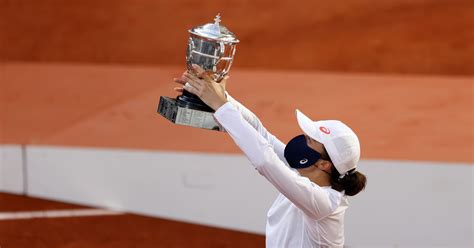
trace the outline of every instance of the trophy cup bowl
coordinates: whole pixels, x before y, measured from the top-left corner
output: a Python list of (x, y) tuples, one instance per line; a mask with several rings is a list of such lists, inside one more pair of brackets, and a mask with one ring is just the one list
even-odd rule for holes
[[(190, 36), (188, 40), (188, 45), (186, 53), (186, 63), (188, 70), (192, 70), (192, 64), (200, 65), (216, 82), (220, 82), (229, 72), (236, 50), (236, 44), (239, 42), (234, 34), (225, 27), (220, 24), (220, 15), (218, 14), (214, 20), (214, 23), (210, 23), (195, 27), (189, 30)], [(215, 130), (220, 130), (219, 126), (215, 121), (212, 115), (214, 111), (195, 95), (186, 91), (175, 99), (161, 96), (157, 112), (169, 120), (176, 124), (208, 129)]]

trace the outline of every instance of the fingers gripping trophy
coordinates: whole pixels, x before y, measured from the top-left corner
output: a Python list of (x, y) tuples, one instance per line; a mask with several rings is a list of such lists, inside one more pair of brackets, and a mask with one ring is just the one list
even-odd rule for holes
[[(234, 34), (225, 27), (221, 25), (220, 15), (219, 14), (214, 18), (214, 23), (210, 23), (200, 26), (195, 27), (189, 30), (190, 35), (186, 55), (186, 62), (188, 71), (193, 71), (193, 64), (197, 65), (204, 69), (206, 73), (212, 77), (216, 82), (220, 82), (229, 72), (236, 50), (236, 45), (239, 41)], [(197, 96), (185, 90), (182, 94), (175, 99), (168, 97), (161, 96), (157, 112), (164, 117), (176, 124), (220, 131), (220, 127), (214, 119), (213, 114), (213, 109), (208, 106)]]

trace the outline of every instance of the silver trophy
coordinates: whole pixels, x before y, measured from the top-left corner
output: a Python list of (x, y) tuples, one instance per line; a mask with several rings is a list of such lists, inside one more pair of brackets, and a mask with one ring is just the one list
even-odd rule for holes
[[(231, 66), (236, 49), (236, 45), (239, 41), (234, 34), (225, 27), (220, 24), (220, 16), (219, 14), (214, 18), (214, 23), (210, 23), (200, 26), (195, 27), (189, 30), (190, 35), (186, 55), (186, 62), (188, 70), (191, 70), (193, 64), (197, 64), (212, 76), (215, 81), (220, 82), (228, 73)], [(213, 110), (203, 102), (197, 96), (185, 91), (175, 99), (168, 97), (161, 96), (157, 112), (172, 122), (176, 124), (214, 130), (220, 130), (219, 126), (213, 118)]]

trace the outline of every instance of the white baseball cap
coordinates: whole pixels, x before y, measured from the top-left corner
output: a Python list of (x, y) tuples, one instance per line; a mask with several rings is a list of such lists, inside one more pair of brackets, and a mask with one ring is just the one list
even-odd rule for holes
[(313, 121), (301, 112), (296, 109), (297, 120), (300, 127), (304, 133), (313, 139), (323, 144), (333, 164), (339, 173), (343, 175), (349, 171), (356, 168), (360, 158), (360, 145), (359, 140), (355, 133), (347, 125), (340, 121), (336, 120), (329, 120)]

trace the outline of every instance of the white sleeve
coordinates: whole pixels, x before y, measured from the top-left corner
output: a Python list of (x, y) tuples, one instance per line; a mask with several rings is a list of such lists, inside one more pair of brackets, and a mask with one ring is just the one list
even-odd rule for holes
[(267, 130), (263, 125), (259, 118), (252, 112), (239, 102), (232, 98), (226, 91), (227, 100), (233, 104), (240, 112), (242, 116), (261, 136), (266, 139), (273, 148), (275, 152), (282, 161), (287, 164), (285, 157), (284, 159), (284, 154), (285, 144), (269, 132)]
[(255, 168), (287, 198), (307, 215), (312, 218), (319, 219), (328, 215), (332, 212), (331, 202), (326, 191), (319, 186), (311, 182), (308, 178), (300, 176), (284, 164), (275, 153), (270, 143), (249, 124), (231, 102), (227, 102), (214, 113), (216, 119), (227, 131), (234, 141), (245, 154)]

